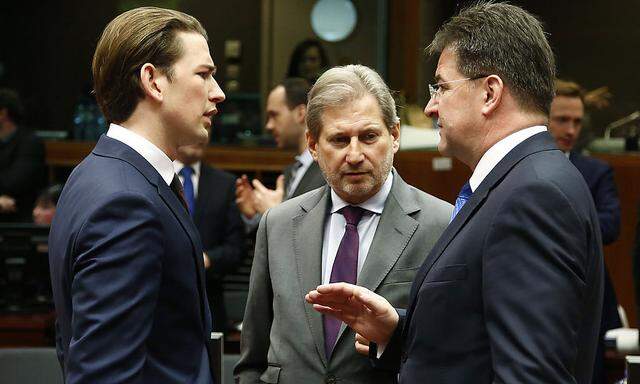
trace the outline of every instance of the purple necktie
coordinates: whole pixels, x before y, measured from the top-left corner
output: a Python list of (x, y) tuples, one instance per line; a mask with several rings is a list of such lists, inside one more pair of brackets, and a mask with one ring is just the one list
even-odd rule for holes
[[(346, 282), (352, 284), (356, 284), (357, 280), (358, 255), (359, 247), (359, 237), (357, 229), (358, 224), (366, 210), (360, 207), (348, 205), (339, 211), (344, 217), (346, 222), (344, 235), (341, 241), (334, 261), (330, 278), (330, 283), (341, 282)], [(332, 316), (325, 315), (323, 318), (325, 341), (325, 349), (327, 358), (330, 357), (339, 333), (341, 321)]]

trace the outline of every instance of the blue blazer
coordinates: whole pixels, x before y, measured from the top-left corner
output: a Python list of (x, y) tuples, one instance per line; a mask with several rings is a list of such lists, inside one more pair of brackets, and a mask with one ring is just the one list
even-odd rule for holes
[(414, 281), (406, 314), (401, 313), (401, 322), (378, 365), (392, 367), (400, 363), (400, 383), (590, 383), (602, 308), (603, 276), (603, 258), (597, 214), (584, 179), (557, 148), (548, 133), (540, 133), (522, 142), (504, 157), (484, 180), (445, 231), (425, 260)]
[(574, 166), (578, 169), (583, 176), (588, 186), (594, 201), (597, 210), (602, 237), (603, 245), (607, 245), (617, 240), (620, 232), (620, 204), (617, 190), (613, 175), (613, 171), (611, 167), (601, 160), (590, 157), (583, 156), (575, 152), (571, 152), (569, 157)]
[(91, 154), (78, 165), (69, 177), (59, 201), (49, 240), (51, 278), (57, 317), (57, 346), (67, 383), (209, 383), (211, 378), (206, 361), (211, 324), (205, 289), (202, 249), (197, 231), (186, 210), (158, 173), (142, 156), (126, 145), (103, 135)]

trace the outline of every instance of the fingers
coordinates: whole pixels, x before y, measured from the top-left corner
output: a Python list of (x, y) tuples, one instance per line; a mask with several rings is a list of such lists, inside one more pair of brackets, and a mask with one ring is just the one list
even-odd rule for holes
[(257, 193), (261, 193), (262, 194), (266, 193), (269, 189), (264, 186), (259, 180), (255, 179), (251, 182)]
[(276, 181), (276, 190), (283, 193), (285, 188), (284, 177), (284, 175), (279, 175)]
[(358, 353), (368, 356), (369, 354), (369, 344), (370, 344), (369, 340), (364, 337), (358, 333), (356, 333), (355, 340), (355, 348)]

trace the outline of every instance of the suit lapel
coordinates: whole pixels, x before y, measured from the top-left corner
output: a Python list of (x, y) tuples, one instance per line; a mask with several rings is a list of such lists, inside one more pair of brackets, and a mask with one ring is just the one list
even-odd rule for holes
[[(302, 297), (321, 284), (322, 268), (322, 251), (325, 220), (330, 202), (329, 187), (325, 188), (301, 202), (302, 213), (292, 218), (294, 255), (298, 273), (299, 284)], [(324, 336), (322, 320), (322, 315), (316, 311), (309, 305), (305, 305), (304, 307), (312, 336), (316, 345), (317, 352), (326, 367), (327, 363), (324, 348)]]
[[(464, 206), (445, 230), (426, 258), (423, 264), (417, 274), (411, 289), (406, 325), (410, 321), (416, 302), (416, 296), (426, 276), (432, 267), (442, 254), (453, 239), (467, 222), (471, 219), (482, 205), (490, 193), (504, 178), (513, 167), (523, 159), (533, 153), (548, 150), (557, 150), (554, 142), (550, 135), (546, 132), (536, 134), (518, 145), (507, 154), (493, 169), (485, 178)], [(405, 332), (409, 328), (405, 326)]]

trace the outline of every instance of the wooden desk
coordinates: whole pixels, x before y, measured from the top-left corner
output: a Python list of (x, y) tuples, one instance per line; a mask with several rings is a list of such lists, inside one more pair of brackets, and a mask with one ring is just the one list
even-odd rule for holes
[(34, 347), (55, 346), (54, 328), (55, 318), (55, 314), (53, 311), (48, 313), (32, 314), (0, 314), (0, 347)]

